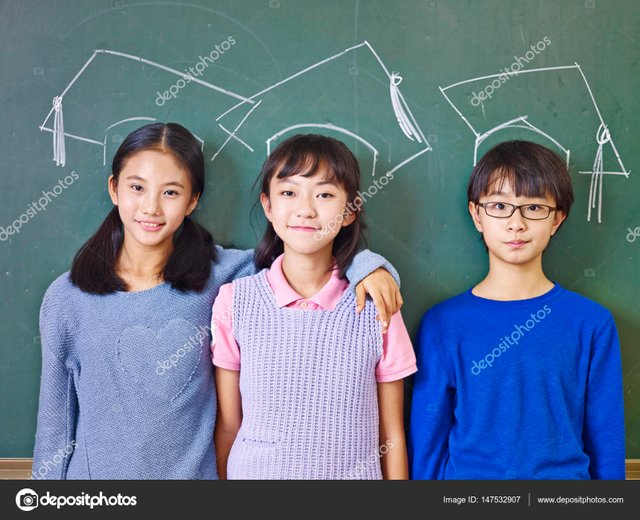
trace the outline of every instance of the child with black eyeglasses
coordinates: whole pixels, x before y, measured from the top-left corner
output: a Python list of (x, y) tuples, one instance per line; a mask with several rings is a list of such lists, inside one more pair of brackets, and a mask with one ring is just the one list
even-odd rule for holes
[(551, 150), (529, 141), (512, 141), (499, 144), (484, 155), (473, 170), (468, 187), (468, 207), (476, 229), (481, 233), (489, 255), (489, 272), (483, 280), (468, 291), (435, 306), (423, 316), (416, 344), (419, 368), (414, 383), (409, 436), (410, 475), (415, 479), (625, 479), (625, 446), (621, 360), (618, 336), (612, 314), (600, 305), (549, 280), (542, 269), (542, 253), (569, 213), (574, 198), (571, 181), (565, 162)]

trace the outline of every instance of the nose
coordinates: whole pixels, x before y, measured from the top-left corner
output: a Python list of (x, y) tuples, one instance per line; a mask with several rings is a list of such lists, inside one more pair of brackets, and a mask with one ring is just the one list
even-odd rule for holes
[(507, 225), (509, 231), (521, 231), (525, 229), (526, 225), (525, 220), (521, 212), (521, 208), (517, 208), (514, 212), (508, 219)]
[(159, 215), (160, 207), (157, 196), (149, 191), (146, 195), (143, 201), (143, 204), (141, 209), (143, 214), (148, 215)]
[(316, 215), (312, 199), (307, 196), (300, 196), (297, 201), (296, 211), (296, 215), (301, 218), (314, 218)]

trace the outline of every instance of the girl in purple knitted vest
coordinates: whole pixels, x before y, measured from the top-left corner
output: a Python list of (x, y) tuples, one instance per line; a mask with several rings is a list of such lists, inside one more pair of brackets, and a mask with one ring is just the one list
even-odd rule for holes
[(281, 143), (264, 163), (261, 174), (261, 203), (268, 221), (267, 230), (256, 252), (256, 266), (263, 271), (222, 286), (213, 307), (212, 348), (219, 404), (215, 435), (219, 478), (244, 479), (406, 479), (408, 474), (403, 419), (403, 378), (416, 371), (415, 355), (400, 313), (394, 314), (387, 326), (378, 320), (373, 302), (369, 301), (356, 313), (354, 291), (349, 291), (345, 273), (362, 239), (362, 199), (359, 195), (359, 166), (354, 156), (342, 142), (321, 135), (297, 135)]

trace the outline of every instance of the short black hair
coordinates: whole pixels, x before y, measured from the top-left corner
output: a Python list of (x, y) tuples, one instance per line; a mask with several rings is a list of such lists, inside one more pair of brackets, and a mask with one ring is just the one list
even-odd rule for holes
[(467, 192), (468, 201), (477, 204), (482, 196), (488, 194), (492, 187), (499, 189), (505, 181), (509, 182), (515, 190), (516, 196), (550, 198), (554, 199), (556, 207), (568, 216), (569, 212), (574, 200), (573, 187), (566, 163), (557, 153), (537, 143), (521, 140), (513, 140), (500, 143), (485, 153), (473, 169), (468, 185)]

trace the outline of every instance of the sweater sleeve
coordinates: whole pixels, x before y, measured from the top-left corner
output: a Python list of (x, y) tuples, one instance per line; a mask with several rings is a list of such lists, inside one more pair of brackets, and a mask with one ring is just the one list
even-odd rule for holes
[(400, 278), (398, 273), (392, 265), (383, 257), (367, 249), (358, 252), (346, 272), (346, 276), (353, 290), (361, 281), (378, 268), (384, 268), (392, 275), (399, 287), (400, 285)]
[(76, 446), (75, 431), (78, 409), (73, 379), (73, 371), (68, 360), (72, 343), (71, 333), (68, 322), (63, 312), (64, 296), (58, 284), (53, 284), (45, 295), (40, 312), (40, 329), (42, 348), (42, 372), (32, 474), (32, 479), (65, 479), (70, 456)]
[(256, 274), (257, 271), (254, 262), (254, 249), (248, 249), (244, 250), (236, 249), (224, 248), (220, 246), (216, 246), (218, 258), (216, 262), (218, 266), (217, 272), (223, 278), (218, 281), (219, 285), (229, 283), (235, 279)]
[(583, 438), (585, 451), (590, 458), (589, 471), (592, 479), (625, 479), (625, 439), (621, 358), (619, 340), (615, 324), (611, 316), (605, 326), (594, 336), (587, 383), (585, 402), (585, 416)]
[(444, 361), (441, 350), (442, 346), (438, 332), (439, 325), (431, 314), (427, 313), (421, 323), (416, 344), (417, 348), (418, 370), (414, 379), (408, 439), (408, 450), (411, 478), (415, 480), (443, 479), (446, 465), (449, 457), (448, 439), (453, 418), (455, 391), (454, 378)]

